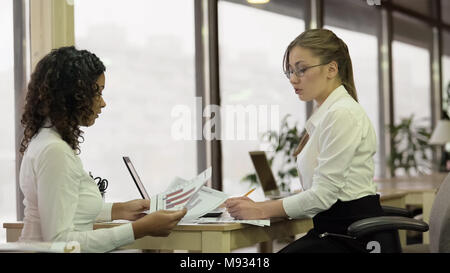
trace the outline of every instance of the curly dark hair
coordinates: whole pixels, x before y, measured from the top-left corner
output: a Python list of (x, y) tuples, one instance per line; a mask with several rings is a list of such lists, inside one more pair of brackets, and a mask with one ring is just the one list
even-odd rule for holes
[(96, 83), (98, 78), (106, 69), (101, 60), (94, 54), (86, 50), (79, 50), (72, 46), (67, 47), (63, 47), (53, 50), (38, 62), (34, 71), (32, 74), (27, 93), (25, 107), (21, 122), (24, 127), (24, 136), (21, 143), (20, 151), (23, 155), (31, 140), (44, 125), (47, 118), (56, 129), (64, 141), (68, 143), (70, 147), (80, 153), (79, 144), (84, 140), (80, 126), (94, 114), (92, 110), (95, 97), (99, 95), (99, 87)]

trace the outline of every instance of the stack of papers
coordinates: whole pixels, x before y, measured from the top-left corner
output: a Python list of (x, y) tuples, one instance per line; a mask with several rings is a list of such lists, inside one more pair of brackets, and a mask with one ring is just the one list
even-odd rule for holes
[(220, 191), (215, 190), (205, 186), (206, 182), (211, 178), (212, 172), (211, 166), (208, 169), (201, 173), (196, 177), (190, 180), (186, 180), (176, 177), (165, 192), (150, 197), (152, 201), (151, 203), (149, 213), (150, 213), (160, 210), (179, 210), (185, 208), (188, 210), (182, 221), (186, 221), (198, 218), (215, 209), (223, 203), (227, 199), (227, 195)]
[(225, 210), (220, 217), (201, 217), (206, 214), (213, 211), (226, 201), (228, 196), (224, 193), (205, 186), (206, 182), (211, 178), (212, 172), (211, 166), (197, 176), (190, 180), (186, 180), (178, 177), (176, 177), (164, 192), (156, 195), (151, 196), (150, 213), (160, 210), (179, 210), (187, 207), (187, 212), (180, 222), (180, 224), (220, 223), (242, 223), (260, 226), (270, 226), (270, 220), (266, 219), (260, 220), (237, 220), (230, 216)]

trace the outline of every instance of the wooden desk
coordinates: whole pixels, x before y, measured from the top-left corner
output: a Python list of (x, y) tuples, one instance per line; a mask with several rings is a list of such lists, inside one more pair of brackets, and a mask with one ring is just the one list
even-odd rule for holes
[[(171, 250), (184, 250), (207, 253), (213, 253), (230, 252), (235, 249), (252, 246), (258, 243), (269, 241), (279, 238), (284, 238), (290, 236), (307, 232), (313, 225), (311, 219), (297, 219), (293, 220), (273, 219), (270, 227), (261, 227), (235, 223), (229, 224), (178, 225), (168, 237), (155, 237), (147, 236), (137, 240), (133, 244), (123, 247), (123, 249), (148, 249)], [(3, 226), (7, 232), (7, 242), (14, 242), (18, 240), (24, 223), (4, 223)], [(103, 228), (108, 228), (120, 225), (120, 223), (100, 223), (94, 225), (94, 229)]]
[[(266, 243), (266, 249), (270, 250), (272, 240), (305, 233), (313, 227), (312, 219), (307, 218), (303, 219), (286, 220), (284, 219), (272, 219), (270, 227), (261, 227), (235, 223), (229, 224), (178, 225), (168, 237), (155, 237), (147, 236), (136, 241), (132, 244), (122, 247), (125, 249), (186, 250), (196, 252), (211, 253), (230, 252), (235, 249), (252, 246), (258, 243)], [(406, 192), (386, 192), (381, 194), (381, 204), (400, 207), (405, 207)], [(3, 226), (6, 230), (7, 242), (17, 242), (23, 227), (23, 223), (4, 223)], [(94, 225), (94, 229), (103, 228), (108, 228), (120, 225), (120, 223), (99, 223)], [(401, 238), (402, 242), (406, 242), (406, 233)]]

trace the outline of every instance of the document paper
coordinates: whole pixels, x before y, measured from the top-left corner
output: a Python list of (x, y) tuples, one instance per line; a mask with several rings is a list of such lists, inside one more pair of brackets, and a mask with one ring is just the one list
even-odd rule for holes
[(149, 214), (158, 210), (179, 210), (185, 207), (188, 209), (187, 214), (183, 217), (182, 221), (194, 219), (200, 217), (216, 208), (227, 199), (227, 196), (223, 193), (204, 186), (207, 181), (211, 178), (212, 172), (211, 166), (209, 168), (191, 180), (185, 180), (178, 178), (172, 183), (170, 188), (163, 193), (152, 196), (151, 198)]

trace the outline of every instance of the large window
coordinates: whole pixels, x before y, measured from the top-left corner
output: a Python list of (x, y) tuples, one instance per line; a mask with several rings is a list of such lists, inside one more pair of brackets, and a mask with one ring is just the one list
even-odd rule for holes
[(430, 75), (430, 56), (431, 32), (430, 28), (423, 24), (408, 17), (394, 13), (394, 39), (392, 47), (393, 63), (394, 103), (394, 120), (397, 124), (403, 118), (407, 118), (414, 114), (415, 121), (431, 128), (431, 98)]
[(95, 1), (75, 1), (75, 34), (76, 46), (81, 49), (87, 49), (98, 55), (107, 67), (104, 97), (107, 105), (94, 126), (85, 129), (85, 141), (80, 148), (85, 170), (92, 172), (94, 176), (106, 177), (109, 181), (109, 187), (106, 194), (106, 200), (110, 202), (141, 198), (122, 160), (122, 156), (129, 155), (150, 194), (155, 194), (164, 190), (175, 176), (190, 178), (196, 174), (196, 141), (192, 138), (180, 139), (171, 131), (178, 118), (173, 111), (178, 105), (183, 105), (195, 115), (195, 99), (194, 28), (194, 12), (193, 1), (179, 0), (168, 1), (150, 0), (135, 0), (129, 3), (119, 0), (97, 0)]
[(430, 98), (430, 70), (429, 72), (430, 55), (428, 50), (420, 47), (397, 41), (393, 41), (392, 52), (393, 50), (393, 66), (394, 82), (395, 122), (398, 123), (403, 118), (407, 118), (414, 114), (415, 120), (420, 121), (431, 127), (431, 121), (430, 117), (431, 113)]
[[(291, 114), (290, 125), (298, 121), (298, 129), (303, 129), (306, 119), (306, 108), (305, 103), (299, 100), (288, 81), (282, 72), (282, 63), (283, 55), (289, 43), (305, 29), (303, 20), (273, 12), (238, 4), (220, 1), (218, 7), (219, 29), (221, 99), (222, 107), (243, 105), (241, 106), (259, 110), (267, 107), (269, 114), (258, 116), (258, 122), (271, 121), (270, 114), (274, 117), (278, 116), (278, 124), (286, 114)], [(257, 137), (253, 137), (248, 130), (245, 139), (230, 139), (224, 135), (228, 129), (223, 123), (222, 147), (223, 151), (223, 191), (231, 195), (240, 195), (250, 186), (239, 181), (246, 175), (255, 171), (247, 151), (264, 149), (261, 146), (260, 137), (264, 130), (259, 126)], [(251, 195), (253, 199), (263, 198), (263, 192), (259, 187), (256, 192)], [(255, 130), (254, 123), (247, 121), (245, 127)], [(298, 178), (291, 186), (299, 188)], [(302, 14), (301, 10), (297, 5), (295, 14)], [(236, 129), (242, 125), (237, 122)]]
[[(12, 1), (0, 1), (0, 34), (2, 38), (0, 45), (0, 92), (1, 96), (0, 105), (0, 122), (1, 126), (0, 143), (0, 175), (1, 179), (0, 184), (0, 226), (4, 222), (16, 220), (16, 202), (15, 198), (16, 194), (15, 169), (15, 152), (14, 127), (14, 73), (13, 69), (14, 65), (13, 34), (13, 12)], [(0, 227), (0, 243), (5, 242), (6, 235), (4, 229)]]
[[(393, 71), (394, 107), (394, 123), (399, 124), (402, 119), (413, 117), (412, 123), (414, 128), (421, 127), (425, 127), (431, 130), (431, 98), (430, 59), (431, 37), (431, 29), (427, 26), (411, 18), (395, 13), (394, 14), (394, 40), (392, 45)], [(397, 174), (402, 175), (404, 170), (398, 170)]]

